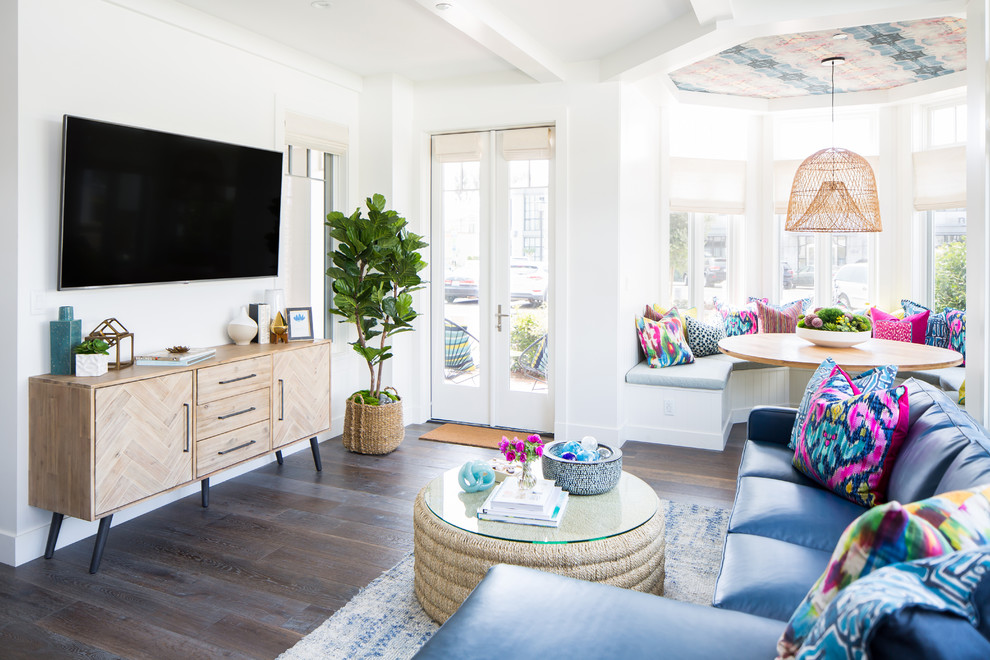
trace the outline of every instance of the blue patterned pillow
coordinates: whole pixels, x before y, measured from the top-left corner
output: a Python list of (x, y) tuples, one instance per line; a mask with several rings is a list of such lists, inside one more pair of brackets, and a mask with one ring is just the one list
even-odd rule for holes
[(755, 299), (751, 298), (751, 302), (742, 308), (736, 308), (722, 303), (716, 296), (713, 300), (715, 308), (723, 320), (726, 336), (736, 336), (758, 333), (758, 315), (755, 303)]
[(949, 340), (948, 336), (949, 332), (945, 312), (937, 313), (922, 305), (913, 301), (903, 298), (900, 302), (906, 316), (910, 316), (920, 312), (929, 311), (925, 340), (925, 344), (943, 348), (949, 347)]
[(963, 358), (963, 367), (965, 364), (965, 359), (966, 351), (965, 347), (966, 333), (966, 314), (964, 310), (959, 310), (950, 308), (946, 308), (944, 312), (948, 327), (948, 342), (947, 347), (962, 354)]
[(690, 316), (684, 316), (687, 342), (695, 358), (719, 354), (718, 343), (725, 336), (725, 330), (721, 323), (708, 324)]
[[(812, 374), (798, 409), (788, 446), (793, 451), (796, 447), (799, 434), (812, 403), (816, 391), (826, 377), (831, 373), (836, 364), (831, 358), (826, 358)], [(858, 392), (863, 393), (879, 389), (887, 389), (892, 386), (897, 374), (897, 365), (885, 365), (871, 369), (852, 378), (852, 382)]]
[[(797, 658), (870, 658), (873, 635), (884, 621), (907, 609), (946, 613), (967, 621), (975, 628), (980, 624), (981, 605), (977, 600), (977, 592), (990, 573), (990, 549), (985, 548), (952, 553), (883, 567), (856, 581), (841, 591), (822, 613), (812, 628), (798, 653)], [(937, 646), (963, 654), (957, 639), (946, 638)]]

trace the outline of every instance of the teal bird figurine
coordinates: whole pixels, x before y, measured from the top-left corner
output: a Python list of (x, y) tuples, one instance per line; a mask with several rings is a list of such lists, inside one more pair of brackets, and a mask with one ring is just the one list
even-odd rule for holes
[(477, 492), (485, 490), (491, 487), (495, 481), (495, 473), (493, 469), (486, 461), (476, 460), (465, 463), (462, 467), (459, 473), (458, 479), (460, 487), (466, 492)]

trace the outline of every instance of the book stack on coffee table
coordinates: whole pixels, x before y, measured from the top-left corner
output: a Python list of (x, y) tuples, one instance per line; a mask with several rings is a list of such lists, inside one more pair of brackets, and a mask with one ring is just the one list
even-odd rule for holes
[(495, 486), (477, 512), (477, 517), (482, 520), (551, 527), (559, 527), (568, 499), (568, 493), (555, 485), (553, 481), (539, 479), (533, 489), (520, 489), (518, 477), (509, 477)]

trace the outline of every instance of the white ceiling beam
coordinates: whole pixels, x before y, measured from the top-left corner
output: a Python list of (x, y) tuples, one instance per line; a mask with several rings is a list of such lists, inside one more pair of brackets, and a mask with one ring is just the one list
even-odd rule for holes
[(448, 7), (442, 10), (437, 8), (438, 0), (414, 0), (419, 4), (494, 54), (539, 82), (561, 82), (564, 78), (564, 65), (541, 45), (540, 41), (522, 27), (513, 22), (500, 12), (487, 0), (447, 0)]
[(677, 51), (689, 47), (702, 41), (710, 41), (715, 35), (716, 23), (702, 24), (694, 13), (688, 12), (660, 28), (621, 48), (605, 56), (601, 61), (601, 79), (607, 80), (619, 77), (642, 77), (654, 72), (656, 61)]
[(690, 0), (693, 9), (699, 23), (703, 25), (719, 21), (731, 20), (734, 16), (732, 4), (732, 0)]

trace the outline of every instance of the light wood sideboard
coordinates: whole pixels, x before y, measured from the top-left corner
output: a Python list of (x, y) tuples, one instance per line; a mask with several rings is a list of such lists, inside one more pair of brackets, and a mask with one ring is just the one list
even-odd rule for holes
[(133, 366), (93, 378), (47, 375), (29, 378), (29, 504), (54, 512), (45, 557), (52, 558), (63, 516), (100, 522), (89, 572), (97, 572), (113, 513), (155, 496), (200, 481), (203, 507), (209, 504), (209, 477), (274, 451), (280, 465), (282, 449), (309, 438), (317, 471), (322, 469), (316, 436), (330, 428), (330, 341), (320, 340), (311, 342), (216, 347), (216, 357), (190, 366)]

